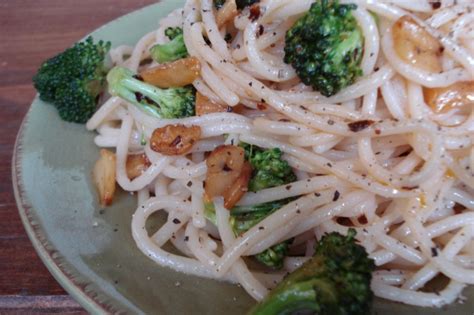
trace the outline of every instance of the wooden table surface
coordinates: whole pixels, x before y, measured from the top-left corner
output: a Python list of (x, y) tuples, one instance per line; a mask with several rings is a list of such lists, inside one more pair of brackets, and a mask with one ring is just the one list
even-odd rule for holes
[(36, 314), (43, 313), (79, 314), (86, 313), (75, 301), (71, 299), (50, 274), (36, 254), (22, 225), (16, 206), (11, 183), (11, 161), (15, 138), (21, 122), (36, 92), (31, 83), (31, 78), (42, 61), (67, 47), (101, 25), (129, 12), (157, 1), (151, 0), (0, 0), (0, 218), (0, 313)]

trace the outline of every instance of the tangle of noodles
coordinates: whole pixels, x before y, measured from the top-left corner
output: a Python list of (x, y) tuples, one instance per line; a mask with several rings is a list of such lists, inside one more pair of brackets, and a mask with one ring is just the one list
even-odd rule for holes
[[(139, 204), (132, 220), (133, 236), (140, 250), (158, 264), (180, 272), (239, 283), (255, 300), (261, 300), (282, 277), (283, 272), (268, 274), (252, 271), (243, 258), (260, 252), (279, 242), (293, 237), (308, 250), (301, 255), (286, 258), (284, 267), (289, 273), (303, 263), (316, 240), (329, 231), (345, 233), (350, 225), (357, 230), (357, 238), (378, 266), (373, 278), (372, 288), (376, 296), (412, 305), (438, 307), (456, 301), (465, 286), (474, 283), (474, 100), (463, 110), (435, 111), (425, 103), (422, 89), (447, 86), (462, 81), (474, 82), (474, 4), (470, 1), (442, 1), (438, 9), (429, 0), (393, 1), (346, 0), (358, 4), (354, 14), (365, 39), (361, 78), (332, 97), (325, 97), (301, 84), (293, 68), (283, 62), (283, 48), (286, 30), (307, 10), (313, 1), (299, 0), (263, 0), (259, 2), (261, 15), (256, 19), (249, 19), (248, 8), (219, 28), (216, 19), (217, 12), (211, 0), (187, 0), (183, 9), (176, 10), (160, 22), (160, 28), (144, 36), (134, 47), (122, 46), (114, 48), (110, 53), (113, 63), (137, 71), (148, 57), (150, 46), (168, 41), (163, 30), (176, 26), (182, 27), (188, 52), (200, 60), (202, 72), (193, 85), (202, 94), (215, 101), (232, 107), (242, 103), (246, 108), (242, 114), (216, 113), (195, 117), (167, 120), (150, 117), (118, 97), (111, 97), (88, 122), (87, 128), (99, 132), (95, 140), (98, 146), (115, 148), (117, 157), (117, 182), (125, 191), (138, 192)], [(250, 205), (292, 197), (299, 197), (265, 218), (259, 225), (236, 237), (229, 226), (229, 212), (224, 208), (223, 199), (215, 198), (217, 228), (205, 221), (203, 205), (203, 184), (206, 174), (205, 155), (220, 145), (240, 141), (266, 148), (279, 147), (299, 178), (292, 185), (246, 193), (240, 201), (240, 205)], [(392, 24), (403, 15), (409, 15), (444, 47), (441, 71), (434, 73), (405, 62), (395, 51)], [(149, 140), (154, 128), (177, 123), (202, 127), (201, 138), (187, 156), (165, 156), (151, 150), (141, 139)], [(152, 165), (141, 175), (130, 181), (124, 168), (129, 154), (144, 153)], [(144, 227), (148, 218), (157, 210), (167, 213), (167, 222), (156, 231), (147, 231)], [(449, 278), (447, 286), (438, 293), (430, 293), (423, 289), (429, 281), (441, 274)], [(358, 132), (350, 131), (348, 123), (369, 119), (375, 123)], [(183, 255), (170, 254), (161, 247), (169, 240)], [(228, 44), (223, 37), (231, 32), (233, 40)], [(266, 109), (258, 110), (257, 104), (264, 101)], [(265, 30), (260, 36), (255, 36), (259, 28)]]

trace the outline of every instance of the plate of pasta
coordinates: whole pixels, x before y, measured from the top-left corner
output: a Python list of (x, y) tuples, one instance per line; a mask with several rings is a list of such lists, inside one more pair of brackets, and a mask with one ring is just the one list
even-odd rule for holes
[(42, 64), (33, 80), (38, 93), (18, 135), (14, 157), (13, 178), (20, 215), (37, 252), (60, 284), (90, 312), (184, 314), (367, 314), (371, 313), (410, 314), (472, 314), (474, 301), (474, 6), (470, 1), (262, 0), (169, 0), (135, 11), (106, 25)]

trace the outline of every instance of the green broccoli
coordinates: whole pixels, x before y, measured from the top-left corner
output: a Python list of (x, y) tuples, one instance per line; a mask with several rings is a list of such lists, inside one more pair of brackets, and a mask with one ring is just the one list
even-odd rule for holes
[(288, 240), (275, 245), (258, 254), (254, 256), (257, 261), (265, 265), (274, 269), (280, 269), (283, 267), (283, 263), (284, 259), (287, 255), (289, 250), (289, 246), (292, 243), (293, 239)]
[[(235, 206), (230, 211), (231, 218), (230, 220), (231, 226), (235, 235), (241, 235), (249, 229), (257, 224), (267, 216), (293, 200), (293, 198), (289, 198), (255, 205), (243, 206)], [(213, 223), (216, 224), (215, 209), (213, 203), (205, 203), (205, 217)]]
[[(237, 236), (242, 234), (260, 222), (266, 217), (275, 211), (279, 209), (288, 203), (294, 200), (294, 198), (287, 198), (281, 200), (254, 205), (246, 206), (236, 206), (230, 210), (230, 224), (235, 235)], [(254, 256), (257, 261), (273, 269), (281, 269), (283, 266), (283, 261), (287, 253), (292, 240), (292, 239), (280, 243)], [(205, 203), (205, 209), (204, 213), (206, 218), (214, 224), (217, 225), (215, 211), (214, 203)]]
[(276, 148), (264, 150), (256, 146), (245, 144), (240, 145), (245, 149), (246, 159), (251, 163), (253, 170), (253, 174), (248, 186), (249, 190), (255, 192), (264, 189), (286, 184), (295, 181), (296, 177), (293, 171), (286, 160), (281, 159), (282, 153), (280, 149)]
[(360, 67), (363, 49), (363, 35), (351, 11), (358, 7), (354, 4), (339, 4), (337, 0), (319, 0), (312, 4), (310, 10), (293, 25), (287, 32), (285, 42), (285, 54), (284, 61), (295, 69), (297, 74), (304, 84), (311, 86), (322, 94), (328, 97), (335, 94), (343, 88), (352, 84), (363, 73)]
[(33, 79), (34, 85), (39, 94), (41, 100), (53, 104), (57, 109), (61, 118), (67, 122), (85, 123), (93, 114), (96, 110), (98, 99), (104, 88), (107, 71), (105, 64), (105, 58), (111, 46), (110, 42), (105, 42), (101, 41), (94, 43), (93, 38), (89, 37), (83, 42), (77, 43), (72, 47), (46, 61), (41, 65)]
[(257, 224), (270, 214), (279, 209), (290, 202), (294, 200), (294, 198), (288, 198), (280, 200), (255, 205), (243, 206), (236, 206), (231, 209), (231, 224), (236, 235), (239, 235), (245, 232), (249, 229)]
[(368, 255), (364, 248), (355, 242), (355, 229), (349, 229), (348, 236), (333, 232), (323, 237), (317, 245), (315, 255), (301, 267), (290, 274), (259, 304), (252, 309), (249, 314), (254, 315), (264, 315), (293, 314), (299, 311), (303, 311), (323, 315), (362, 315), (369, 314), (373, 295), (370, 286), (372, 272), (375, 267), (373, 260), (368, 258)]
[(150, 50), (150, 52), (152, 59), (160, 63), (164, 63), (174, 61), (188, 56), (188, 52), (184, 42), (183, 32), (182, 28), (178, 27), (174, 28), (170, 27), (165, 30), (165, 34), (170, 40), (170, 42), (163, 44), (158, 44), (153, 46)]
[[(288, 163), (281, 159), (282, 152), (277, 148), (265, 150), (259, 147), (244, 143), (239, 144), (245, 149), (245, 158), (252, 164), (253, 172), (248, 187), (251, 192), (286, 184), (295, 181), (296, 177)], [(235, 235), (241, 235), (272, 213), (295, 199), (293, 198), (288, 198), (280, 200), (255, 205), (243, 206), (236, 206), (230, 210), (231, 217), (230, 222)], [(283, 260), (287, 253), (291, 241), (285, 241), (274, 246), (254, 256), (261, 263), (269, 267), (276, 269), (280, 269), (283, 265)], [(211, 203), (205, 203), (205, 214), (206, 218), (215, 224), (216, 222), (214, 205)]]
[(177, 37), (181, 35), (183, 35), (183, 29), (180, 27), (168, 27), (165, 31), (165, 35), (170, 39), (168, 40), (173, 40)]
[(111, 70), (107, 76), (107, 80), (109, 85), (109, 92), (111, 95), (118, 96), (127, 101), (137, 106), (149, 115), (165, 119), (189, 117), (195, 115), (195, 93), (193, 87), (186, 87), (162, 89), (146, 83), (140, 80), (140, 77), (128, 69), (120, 67), (116, 67)]

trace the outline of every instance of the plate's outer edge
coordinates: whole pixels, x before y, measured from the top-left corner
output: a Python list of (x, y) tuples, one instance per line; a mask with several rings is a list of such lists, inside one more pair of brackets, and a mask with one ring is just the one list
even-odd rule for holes
[[(44, 236), (40, 226), (35, 222), (34, 211), (27, 197), (22, 178), (21, 164), (22, 158), (22, 147), (25, 129), (28, 124), (32, 110), (30, 107), (20, 126), (15, 142), (12, 160), (12, 184), (16, 202), (23, 225), (32, 244), (40, 258), (52, 275), (73, 298), (90, 313), (97, 314), (127, 313), (130, 312), (135, 313), (140, 311), (126, 306), (114, 299), (110, 300), (105, 292), (86, 291), (87, 285), (79, 283), (74, 278), (74, 271), (62, 260), (59, 252), (55, 250)], [(174, 0), (164, 0), (129, 13), (111, 21), (93, 31), (94, 33), (118, 23), (120, 23), (129, 18), (143, 14), (145, 11), (175, 2)]]
[(31, 212), (32, 208), (27, 199), (25, 190), (23, 188), (21, 167), (20, 169), (24, 128), (28, 122), (30, 110), (23, 120), (16, 138), (12, 160), (12, 183), (16, 202), (23, 225), (31, 242), (37, 253), (49, 271), (53, 276), (69, 294), (85, 308), (89, 313), (113, 313), (114, 311), (109, 305), (103, 304), (95, 300), (93, 296), (88, 295), (81, 287), (72, 280), (71, 275), (63, 265), (62, 269), (56, 261), (58, 257), (55, 252), (47, 247), (50, 246), (42, 235), (40, 229), (34, 221), (34, 214)]

